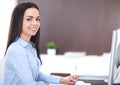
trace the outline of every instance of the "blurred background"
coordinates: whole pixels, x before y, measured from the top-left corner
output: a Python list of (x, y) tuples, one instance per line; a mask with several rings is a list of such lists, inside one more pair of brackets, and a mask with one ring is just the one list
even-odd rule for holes
[[(39, 6), (41, 19), (41, 53), (46, 53), (46, 44), (47, 42), (52, 41), (56, 42), (58, 46), (57, 50), (57, 54), (62, 54), (66, 52), (67, 51), (84, 51), (88, 54), (96, 55), (100, 55), (104, 53), (105, 52), (110, 52), (111, 48), (112, 33), (113, 29), (117, 29), (120, 28), (120, 0), (29, 0), (27, 1), (32, 1), (36, 3)], [(16, 3), (21, 2), (26, 0), (1, 0), (0, 1), (0, 6), (1, 11), (0, 18), (0, 27), (1, 25), (0, 38), (1, 43), (0, 46), (0, 52), (4, 53), (4, 47), (5, 49), (7, 35), (9, 27), (9, 21), (12, 10)]]

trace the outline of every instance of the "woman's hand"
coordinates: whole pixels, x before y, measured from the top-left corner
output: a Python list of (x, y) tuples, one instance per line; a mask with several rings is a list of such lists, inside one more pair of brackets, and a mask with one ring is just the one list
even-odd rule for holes
[(79, 77), (80, 76), (76, 76), (74, 79), (74, 76), (66, 76), (68, 77), (63, 77), (60, 79), (60, 83), (72, 85), (77, 81), (78, 81)]

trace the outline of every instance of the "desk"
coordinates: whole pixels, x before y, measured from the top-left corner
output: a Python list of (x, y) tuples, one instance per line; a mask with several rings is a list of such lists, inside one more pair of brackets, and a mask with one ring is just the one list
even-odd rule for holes
[(91, 85), (106, 85), (108, 84), (103, 81), (105, 80), (81, 80), (84, 81), (86, 83), (91, 83)]
[[(84, 81), (86, 83), (91, 83), (93, 85), (106, 85), (108, 84), (103, 81), (105, 80), (99, 80), (98, 79), (96, 80), (91, 79), (93, 80), (87, 79), (90, 78), (86, 76), (87, 80), (82, 78), (81, 80), (80, 78), (80, 81)], [(51, 73), (51, 75), (63, 76), (64, 77), (71, 75), (72, 74), (66, 73)], [(84, 78), (85, 78), (85, 77), (84, 76)]]
[(106, 57), (100, 56), (94, 56), (89, 55), (81, 57), (74, 58), (72, 57), (67, 57), (63, 55), (54, 55), (52, 56), (44, 54), (44, 56), (42, 53), (41, 58), (43, 62), (43, 64), (41, 68), (41, 71), (45, 72), (49, 74), (54, 73), (64, 73), (72, 75), (74, 75), (74, 70), (76, 65), (77, 65), (77, 69), (76, 74), (80, 76), (80, 80), (82, 80), (86, 82), (90, 82), (94, 83), (91, 85), (105, 85), (104, 80), (108, 78), (109, 71), (110, 57), (104, 56)]

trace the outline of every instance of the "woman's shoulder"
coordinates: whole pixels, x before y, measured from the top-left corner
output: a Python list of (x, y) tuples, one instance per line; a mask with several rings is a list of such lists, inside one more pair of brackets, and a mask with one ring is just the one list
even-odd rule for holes
[(20, 50), (24, 48), (18, 43), (15, 42), (11, 44), (8, 48), (8, 49), (17, 50), (15, 51)]
[(25, 49), (19, 44), (15, 42), (13, 43), (8, 47), (7, 52), (7, 53), (11, 53), (15, 54), (18, 53), (16, 54), (20, 53), (24, 53), (25, 51)]
[(11, 64), (11, 63), (14, 64), (17, 62), (24, 60), (28, 59), (26, 58), (28, 57), (24, 57), (27, 56), (27, 53), (25, 49), (23, 48), (22, 47), (22, 46), (17, 43), (12, 43), (8, 48), (5, 55), (6, 61), (6, 63)]

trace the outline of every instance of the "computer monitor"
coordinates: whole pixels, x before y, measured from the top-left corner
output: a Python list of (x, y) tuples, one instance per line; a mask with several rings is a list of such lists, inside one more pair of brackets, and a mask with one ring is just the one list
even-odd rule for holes
[(118, 34), (119, 36), (120, 34), (119, 32), (120, 30), (113, 30), (112, 40), (111, 49), (111, 60), (110, 58), (111, 62), (110, 60), (110, 66), (108, 80), (108, 85), (115, 85), (113, 84), (117, 85), (119, 85), (114, 83), (115, 70), (117, 66), (116, 67), (116, 62), (118, 59), (117, 53), (118, 51), (117, 50), (120, 42)]

